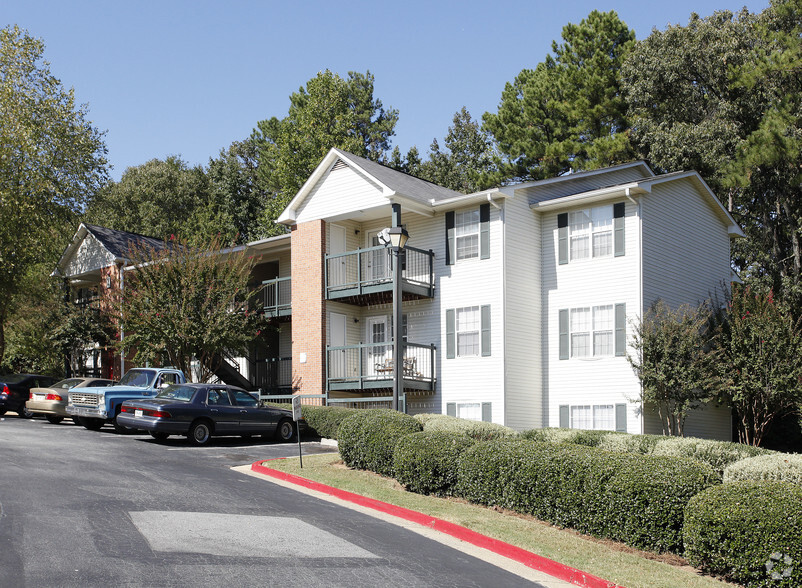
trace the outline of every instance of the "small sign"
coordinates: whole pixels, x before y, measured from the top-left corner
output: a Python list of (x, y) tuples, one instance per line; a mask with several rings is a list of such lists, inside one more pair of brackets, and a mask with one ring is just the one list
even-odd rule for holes
[(297, 422), (302, 419), (301, 408), (301, 400), (299, 396), (292, 397), (292, 404), (293, 420)]

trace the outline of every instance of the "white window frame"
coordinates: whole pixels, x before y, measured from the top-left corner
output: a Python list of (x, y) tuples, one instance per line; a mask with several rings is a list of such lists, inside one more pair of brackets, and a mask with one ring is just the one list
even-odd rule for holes
[[(464, 307), (455, 309), (455, 345), (456, 357), (473, 357), (481, 355), (481, 306)], [(473, 340), (471, 347), (476, 351), (469, 353), (465, 352), (461, 353), (462, 346), (461, 341), (469, 337)], [(472, 319), (469, 314), (472, 313)]]
[[(568, 213), (568, 244), (570, 261), (578, 261), (596, 258), (612, 257), (614, 252), (613, 231), (613, 204), (577, 210)], [(602, 252), (602, 242), (604, 247)], [(584, 241), (584, 245), (580, 246)]]
[(570, 418), (569, 423), (570, 429), (585, 430), (601, 430), (616, 431), (615, 412), (615, 404), (597, 404), (595, 405), (570, 405), (569, 410)]
[(482, 403), (477, 401), (478, 402), (470, 402), (456, 403), (456, 414), (457, 418), (465, 419), (467, 420), (482, 421)]
[(615, 356), (615, 304), (569, 308), (569, 341), (571, 358), (610, 357)]
[(477, 208), (469, 210), (456, 212), (454, 221), (455, 249), (455, 259), (457, 262), (469, 259), (478, 259), (480, 255), (480, 209)]

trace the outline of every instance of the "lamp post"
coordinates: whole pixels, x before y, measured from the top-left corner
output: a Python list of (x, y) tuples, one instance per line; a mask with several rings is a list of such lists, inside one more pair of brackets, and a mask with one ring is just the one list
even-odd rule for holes
[(399, 411), (399, 400), (402, 393), (403, 383), (403, 344), (401, 335), (402, 321), (401, 254), (409, 238), (408, 232), (401, 226), (393, 226), (388, 232), (393, 260), (393, 383), (392, 410)]

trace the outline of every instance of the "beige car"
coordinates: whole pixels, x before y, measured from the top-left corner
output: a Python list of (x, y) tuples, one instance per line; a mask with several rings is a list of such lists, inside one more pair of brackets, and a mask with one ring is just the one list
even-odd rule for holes
[[(46, 388), (31, 388), (29, 398), (25, 405), (27, 411), (36, 415), (41, 414), (45, 416), (50, 423), (59, 424), (64, 418), (69, 416), (66, 411), (68, 400), (68, 393), (72, 388), (93, 387), (103, 387), (115, 385), (115, 381), (106, 379), (77, 377), (64, 379)], [(78, 424), (76, 417), (71, 418)]]

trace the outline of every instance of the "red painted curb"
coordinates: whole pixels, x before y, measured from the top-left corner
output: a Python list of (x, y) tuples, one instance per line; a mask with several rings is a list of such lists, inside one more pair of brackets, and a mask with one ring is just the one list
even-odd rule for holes
[(486, 536), (456, 524), (411, 510), (342, 490), (294, 475), (279, 471), (262, 465), (266, 460), (252, 463), (251, 467), (253, 471), (336, 497), (343, 500), (425, 526), (487, 550), (557, 578), (585, 588), (624, 588), (613, 583), (598, 577), (538, 555), (507, 543)]

